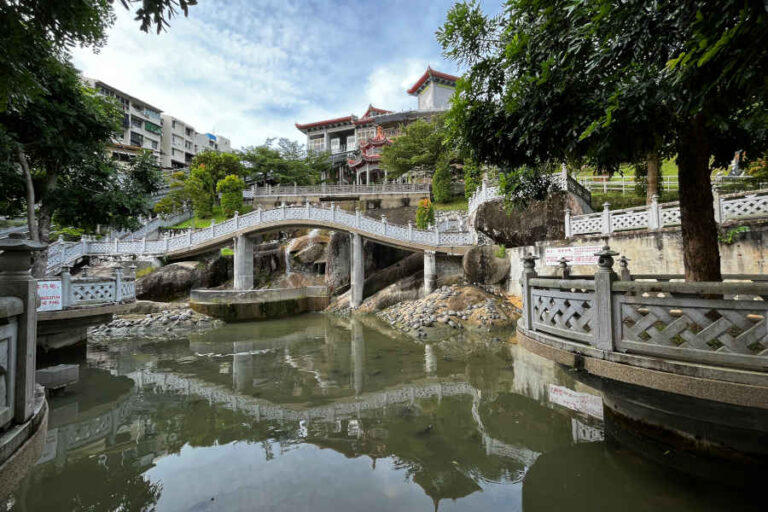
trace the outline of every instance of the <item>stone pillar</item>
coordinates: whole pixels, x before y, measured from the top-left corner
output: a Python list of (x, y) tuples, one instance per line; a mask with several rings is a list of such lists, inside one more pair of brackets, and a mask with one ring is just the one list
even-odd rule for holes
[(564, 227), (565, 237), (570, 239), (571, 235), (571, 213), (570, 208), (567, 208), (563, 211), (565, 212)]
[(368, 187), (371, 183), (370, 178), (370, 170), (369, 166), (366, 166), (366, 184)]
[(595, 286), (595, 299), (596, 307), (593, 318), (596, 325), (594, 332), (595, 346), (600, 349), (608, 351), (613, 351), (613, 326), (612, 303), (612, 296), (611, 292), (612, 282), (619, 278), (613, 270), (614, 261), (613, 256), (618, 256), (617, 252), (610, 250), (610, 246), (605, 245), (601, 251), (595, 254), (598, 258), (598, 269), (595, 274), (594, 278)]
[(253, 250), (254, 246), (253, 241), (243, 235), (235, 237), (234, 250), (234, 290), (250, 290), (253, 286)]
[(437, 281), (436, 262), (436, 256), (434, 251), (424, 251), (424, 292), (426, 296), (435, 291)]
[(115, 284), (115, 288), (114, 301), (118, 303), (122, 301), (122, 268), (118, 266), (113, 269), (114, 278)]
[(608, 234), (612, 232), (611, 222), (610, 203), (605, 202), (603, 206), (604, 206), (602, 213), (602, 223), (601, 230), (603, 234)]
[(350, 307), (356, 308), (361, 305), (363, 298), (364, 272), (364, 260), (362, 238), (359, 234), (353, 232), (351, 243), (351, 262), (350, 285)]
[(32, 252), (46, 249), (46, 244), (22, 238), (21, 233), (11, 233), (8, 238), (0, 239), (0, 295), (19, 297), (23, 303), (23, 312), (18, 318), (18, 326), (16, 347), (14, 407), (14, 422), (23, 423), (30, 419), (33, 413), (34, 405), (38, 299), (37, 292), (37, 283), (30, 271), (32, 264)]
[(62, 304), (62, 309), (68, 308), (71, 304), (73, 299), (71, 295), (72, 293), (72, 277), (70, 271), (70, 266), (64, 265), (61, 272), (61, 282)]
[(532, 329), (533, 323), (533, 312), (531, 302), (532, 299), (531, 288), (529, 280), (536, 277), (535, 262), (539, 257), (529, 254), (523, 258), (523, 271), (520, 282), (522, 294), (522, 319), (526, 328), (528, 329)]

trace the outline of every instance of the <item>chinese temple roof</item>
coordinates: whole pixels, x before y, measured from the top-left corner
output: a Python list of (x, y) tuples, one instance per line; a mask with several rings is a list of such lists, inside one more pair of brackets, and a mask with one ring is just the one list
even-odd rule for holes
[(320, 121), (304, 124), (295, 123), (296, 128), (302, 131), (320, 127), (325, 126), (329, 126), (345, 124), (350, 123), (357, 118), (353, 115), (347, 116), (331, 119)]
[(411, 95), (418, 95), (426, 86), (431, 81), (435, 81), (439, 83), (443, 83), (449, 85), (454, 85), (459, 79), (459, 77), (434, 70), (429, 66), (423, 75), (422, 75), (412, 87), (407, 90), (407, 93)]

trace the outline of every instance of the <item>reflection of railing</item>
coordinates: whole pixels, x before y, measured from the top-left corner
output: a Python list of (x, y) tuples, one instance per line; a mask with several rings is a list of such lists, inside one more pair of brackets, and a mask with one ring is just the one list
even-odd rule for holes
[(328, 185), (324, 184), (315, 186), (273, 186), (269, 185), (260, 187), (254, 186), (244, 191), (244, 198), (251, 199), (255, 197), (322, 196), (341, 196), (369, 194), (373, 195), (392, 194), (423, 194), (428, 195), (430, 191), (430, 185), (416, 183), (410, 184), (389, 183), (385, 184), (357, 185)]
[[(565, 232), (567, 237), (576, 235), (598, 233), (607, 234), (615, 232), (639, 229), (658, 229), (669, 226), (679, 225), (681, 217), (679, 202), (659, 204), (655, 195), (650, 205), (618, 210), (609, 211), (609, 203), (605, 203), (603, 212), (584, 215), (572, 216), (566, 209), (565, 220)], [(768, 216), (768, 189), (754, 192), (723, 195), (715, 194), (714, 203), (715, 219), (718, 223), (728, 221), (764, 217)]]
[[(728, 276), (734, 279), (748, 280), (753, 282), (654, 282), (633, 280), (627, 268), (627, 260), (622, 259), (621, 279), (612, 270), (614, 253), (607, 248), (599, 253), (598, 269), (594, 277), (578, 278), (563, 274), (565, 278), (538, 278), (534, 267), (535, 257), (525, 257), (521, 284), (523, 288), (523, 323), (519, 326), (523, 333), (537, 333), (607, 352), (631, 353), (717, 365), (768, 371), (768, 276)], [(646, 279), (654, 276), (637, 276)], [(672, 276), (659, 276), (664, 279)]]

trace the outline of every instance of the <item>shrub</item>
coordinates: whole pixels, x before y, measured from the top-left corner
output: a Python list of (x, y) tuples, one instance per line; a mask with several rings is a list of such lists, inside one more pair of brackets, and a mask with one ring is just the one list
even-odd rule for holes
[(65, 241), (70, 242), (79, 241), (85, 232), (83, 229), (71, 227), (63, 227), (56, 230), (53, 230), (50, 234), (50, 240), (56, 240), (59, 236), (63, 237)]
[(500, 187), (506, 197), (505, 204), (508, 210), (518, 210), (526, 208), (530, 201), (544, 200), (553, 192), (558, 191), (559, 187), (548, 169), (544, 167), (521, 166), (517, 168), (505, 171), (499, 178)]
[(465, 198), (469, 200), (474, 193), (482, 184), (482, 171), (480, 166), (471, 161), (466, 161), (464, 165)]
[(435, 172), (432, 179), (432, 192), (436, 203), (445, 203), (451, 201), (451, 176), (448, 163), (445, 159), (441, 159), (437, 164)]
[(498, 258), (505, 258), (507, 254), (506, 252), (506, 248), (505, 244), (500, 244), (502, 245), (499, 245), (494, 255)]
[(416, 227), (419, 229), (427, 229), (435, 220), (435, 210), (433, 204), (429, 199), (426, 198), (419, 201), (419, 202), (416, 214)]
[(224, 213), (227, 217), (233, 216), (234, 212), (242, 210), (243, 202), (243, 197), (242, 192), (245, 187), (244, 181), (239, 177), (235, 175), (228, 175), (217, 183), (217, 190), (221, 195), (221, 206)]

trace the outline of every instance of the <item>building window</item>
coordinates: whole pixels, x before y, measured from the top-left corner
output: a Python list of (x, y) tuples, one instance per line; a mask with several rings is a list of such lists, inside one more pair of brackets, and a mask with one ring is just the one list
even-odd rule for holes
[(145, 129), (150, 132), (159, 135), (162, 133), (162, 128), (159, 126), (153, 123), (147, 121), (146, 123), (145, 121)]
[(143, 144), (143, 136), (140, 134), (135, 132), (131, 132), (130, 135), (130, 143), (135, 146), (142, 146)]
[(180, 135), (173, 134), (172, 139), (172, 143), (174, 146), (181, 147), (183, 146), (183, 139)]
[(137, 128), (142, 128), (143, 124), (143, 120), (134, 116), (131, 116), (131, 126)]
[(150, 143), (151, 143), (151, 147), (153, 150), (157, 150), (158, 148), (158, 142), (153, 140), (151, 140)]
[(186, 131), (186, 136), (190, 138), (193, 137), (194, 133), (192, 129), (191, 128), (187, 128)]
[(319, 152), (325, 149), (324, 137), (322, 136), (310, 138), (309, 145), (309, 149), (312, 151)]
[(172, 129), (175, 129), (176, 128), (176, 124), (177, 124), (175, 120), (173, 120), (172, 123)]

